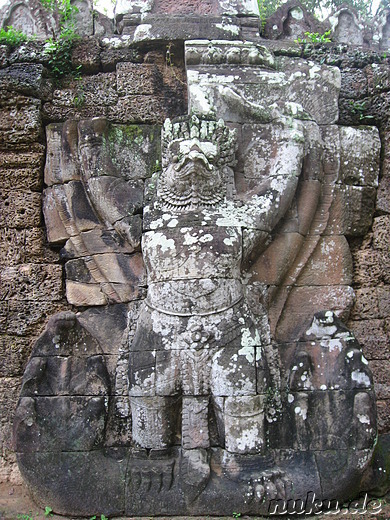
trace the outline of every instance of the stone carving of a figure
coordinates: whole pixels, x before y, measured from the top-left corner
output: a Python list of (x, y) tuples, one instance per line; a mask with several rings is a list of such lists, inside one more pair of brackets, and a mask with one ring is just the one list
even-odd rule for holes
[[(271, 175), (253, 192), (241, 194), (235, 191), (233, 167), (235, 163), (236, 134), (221, 121), (205, 121), (193, 116), (173, 122), (166, 120), (162, 136), (163, 170), (151, 180), (144, 209), (144, 226), (142, 249), (148, 275), (148, 293), (142, 308), (131, 350), (129, 376), (133, 440), (143, 448), (163, 449), (181, 442), (182, 448), (197, 457), (215, 441), (229, 452), (238, 454), (261, 453), (264, 447), (264, 411), (268, 372), (262, 337), (265, 333), (256, 327), (245, 297), (243, 271), (254, 248), (263, 248), (269, 234), (289, 207), (297, 185), (303, 156), (303, 134), (297, 123), (280, 124), (276, 155), (272, 160)], [(213, 440), (210, 429), (211, 417), (217, 425), (217, 441)]]

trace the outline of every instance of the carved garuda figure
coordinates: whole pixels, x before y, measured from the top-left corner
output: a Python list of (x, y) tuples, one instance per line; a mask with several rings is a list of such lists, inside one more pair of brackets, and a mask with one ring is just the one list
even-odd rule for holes
[(194, 116), (173, 122), (166, 120), (162, 135), (162, 172), (150, 181), (144, 211), (142, 249), (147, 271), (148, 291), (141, 312), (131, 349), (129, 387), (131, 399), (133, 439), (144, 448), (166, 448), (174, 443), (176, 423), (175, 414), (181, 407), (182, 421), (182, 445), (184, 449), (210, 448), (209, 411), (211, 406), (217, 421), (221, 446), (234, 453), (259, 453), (265, 446), (264, 425), (265, 394), (270, 384), (264, 346), (268, 341), (268, 330), (259, 330), (245, 300), (242, 268), (247, 264), (254, 244), (261, 247), (290, 204), (301, 168), (304, 141), (302, 131), (297, 124), (286, 130), (269, 180), (251, 192), (239, 195), (235, 192), (233, 171), (236, 143), (235, 132), (226, 127), (223, 121), (200, 120)]
[[(376, 129), (340, 129), (336, 126), (339, 77), (333, 69), (287, 62), (286, 73), (274, 69), (272, 54), (246, 44), (200, 43), (190, 48), (187, 57), (192, 115), (165, 121), (164, 127), (111, 125), (103, 118), (53, 124), (47, 128), (48, 152), (45, 174), (44, 210), (49, 242), (63, 246), (61, 253), (65, 263), (67, 300), (81, 310), (54, 315), (36, 344), (25, 373), (14, 426), (19, 465), (37, 500), (59, 512), (89, 516), (96, 513), (138, 515), (169, 514), (229, 514), (233, 511), (266, 515), (273, 500), (305, 499), (309, 492), (322, 499), (347, 498), (358, 490), (375, 443), (375, 409), (371, 375), (354, 336), (338, 319), (351, 302), (350, 252), (346, 238), (329, 215), (340, 199), (333, 194), (343, 182), (353, 197), (362, 193), (349, 185), (352, 174), (341, 170), (350, 158), (349, 171), (354, 172), (349, 143), (371, 142), (356, 176), (373, 179), (379, 142)], [(244, 75), (222, 72), (237, 60), (251, 70)], [(348, 228), (356, 230), (360, 223), (352, 218)], [(209, 60), (210, 55), (218, 57), (218, 69)], [(336, 251), (331, 269), (329, 251)], [(212, 116), (216, 109), (225, 121)], [(333, 159), (337, 151), (343, 162)], [(211, 70), (203, 73), (198, 64)]]

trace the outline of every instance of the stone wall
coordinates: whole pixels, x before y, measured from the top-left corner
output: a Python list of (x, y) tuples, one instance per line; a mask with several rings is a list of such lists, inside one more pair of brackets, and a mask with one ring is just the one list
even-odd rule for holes
[(1, 407), (0, 432), (0, 481), (18, 481), (19, 477), (12, 446), (12, 421), (20, 390), (21, 380), (33, 343), (42, 331), (50, 316), (59, 311), (70, 308), (65, 298), (63, 280), (64, 275), (58, 249), (48, 248), (42, 213), (42, 190), (44, 186), (45, 144), (45, 129), (52, 123), (59, 123), (73, 117), (77, 119), (105, 115), (111, 122), (129, 124), (151, 123), (161, 125), (165, 118), (183, 114), (186, 109), (186, 90), (182, 46), (170, 45), (171, 60), (168, 66), (166, 59), (167, 44), (161, 44), (151, 50), (130, 48), (125, 40), (124, 44), (102, 42), (95, 38), (87, 38), (79, 43), (73, 54), (74, 63), (82, 66), (82, 80), (72, 80), (62, 83), (52, 82), (41, 62), (43, 43), (34, 42), (16, 50), (0, 46), (1, 65), (0, 76), (0, 172), (1, 194), (0, 225), (1, 305), (0, 366)]
[[(12, 420), (18, 397), (21, 379), (32, 345), (51, 315), (60, 310), (71, 308), (64, 297), (63, 270), (58, 250), (48, 247), (41, 211), (41, 194), (44, 186), (45, 132), (49, 124), (62, 123), (71, 118), (80, 119), (103, 116), (110, 122), (131, 125), (146, 124), (161, 125), (165, 118), (185, 113), (187, 98), (182, 42), (174, 43), (154, 36), (153, 41), (135, 45), (126, 35), (109, 38), (86, 37), (74, 48), (73, 59), (75, 67), (81, 65), (81, 79), (56, 82), (47, 74), (42, 42), (33, 42), (16, 49), (0, 46), (0, 166), (1, 202), (0, 225), (1, 276), (0, 397), (1, 416), (0, 423), (0, 480), (18, 481), (11, 439)], [(292, 39), (288, 42), (268, 41), (270, 48), (280, 55), (295, 56), (339, 67), (342, 79), (339, 124), (351, 126), (373, 125), (379, 128), (382, 145), (381, 170), (378, 189), (361, 185), (353, 178), (350, 183), (361, 196), (354, 199), (351, 212), (368, 210), (375, 203), (373, 225), (369, 216), (363, 223), (361, 229), (348, 235), (353, 257), (356, 300), (348, 326), (356, 333), (374, 374), (378, 401), (379, 427), (380, 433), (390, 433), (390, 271), (389, 248), (390, 220), (390, 125), (389, 121), (390, 61), (382, 51), (328, 44), (324, 47), (297, 45)], [(346, 200), (353, 201), (347, 194), (338, 211), (344, 211)]]

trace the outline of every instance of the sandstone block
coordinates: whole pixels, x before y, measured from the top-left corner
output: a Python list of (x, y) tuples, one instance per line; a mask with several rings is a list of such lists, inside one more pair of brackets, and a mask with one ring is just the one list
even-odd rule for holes
[(294, 339), (299, 339), (303, 333), (309, 326), (313, 318), (314, 313), (324, 310), (333, 310), (343, 321), (347, 320), (354, 301), (354, 292), (352, 288), (348, 286), (324, 286), (320, 287), (300, 287), (292, 288), (283, 307), (282, 313), (275, 308), (273, 303), (271, 303), (270, 313), (271, 329), (275, 329), (277, 319), (276, 338), (281, 341), (291, 341)]
[[(103, 71), (106, 72), (110, 72), (115, 70), (117, 64), (123, 62), (140, 63), (143, 61), (143, 57), (141, 55), (136, 49), (125, 46), (117, 46), (105, 43), (107, 40), (109, 43), (110, 39), (108, 38), (102, 40), (102, 46), (100, 58)], [(125, 36), (121, 37), (116, 36), (115, 40), (119, 41), (121, 40), (124, 42), (128, 41), (128, 37)]]
[(71, 120), (64, 123), (56, 123), (48, 125), (46, 129), (47, 152), (44, 175), (45, 182), (48, 187), (52, 185), (80, 179), (78, 164), (78, 151), (77, 146), (78, 140), (77, 125), (77, 121)]
[(5, 169), (14, 169), (23, 168), (42, 169), (45, 161), (45, 146), (38, 143), (31, 143), (33, 144), (21, 146), (21, 148), (16, 151), (6, 151), (2, 150), (0, 157), (0, 168)]
[(39, 227), (41, 224), (41, 195), (37, 193), (27, 193), (19, 191), (12, 191), (8, 192), (3, 192), (0, 196), (0, 227), (19, 228), (24, 228)]
[(325, 175), (333, 175), (337, 178), (340, 166), (340, 136), (339, 127), (335, 125), (327, 125), (325, 126), (321, 126), (320, 129), (324, 145), (323, 150), (323, 167)]
[(335, 189), (333, 201), (329, 213), (328, 225), (326, 229), (326, 234), (343, 234), (347, 236), (363, 236), (367, 233), (371, 226), (375, 205), (376, 189), (372, 187), (348, 186), (337, 185)]
[(81, 259), (71, 260), (66, 263), (66, 272), (67, 280), (71, 280), (86, 283), (103, 283), (107, 281), (114, 283), (126, 284), (127, 283), (140, 284), (144, 283), (144, 273), (142, 257), (139, 253), (133, 255), (112, 252), (108, 253), (95, 255)]
[[(350, 285), (352, 282), (352, 276), (353, 270), (352, 263), (352, 259), (348, 243), (345, 237), (341, 235), (333, 235), (326, 237), (321, 237), (307, 263), (303, 269), (296, 283), (299, 286), (318, 286), (327, 285), (331, 286), (344, 285)], [(311, 238), (306, 239), (311, 241)]]
[(339, 180), (348, 185), (377, 187), (379, 173), (381, 144), (378, 131), (375, 127), (354, 128), (341, 126), (339, 130), (340, 132), (340, 169)]
[(41, 101), (22, 96), (12, 95), (4, 96), (0, 101), (0, 147), (7, 149), (41, 140), (42, 134), (41, 121)]
[(373, 229), (373, 246), (376, 250), (381, 251), (388, 253), (389, 246), (390, 226), (390, 215), (383, 215), (375, 218), (374, 217), (372, 231)]
[(303, 236), (298, 233), (284, 233), (276, 236), (266, 250), (255, 263), (252, 268), (257, 280), (267, 284), (274, 285), (281, 283), (288, 267), (292, 267), (301, 248), (304, 240)]
[(86, 231), (94, 228), (99, 225), (99, 221), (88, 198), (83, 185), (80, 181), (72, 181), (62, 185), (55, 185), (45, 190), (43, 197), (43, 211), (47, 228), (48, 242), (55, 243), (63, 242), (72, 235), (76, 235), (81, 231)]
[[(67, 241), (65, 248), (60, 252), (63, 258), (69, 259), (88, 256), (92, 254), (115, 253), (134, 253), (134, 247), (126, 241), (116, 231), (97, 228), (92, 230), (84, 232), (81, 232), (79, 236), (71, 238)], [(81, 251), (79, 245), (81, 240), (85, 247)]]
[(3, 294), (2, 299), (10, 300), (10, 299), (22, 301), (59, 301), (62, 297), (62, 266), (57, 265), (37, 264), (23, 264), (19, 266), (6, 267), (1, 271), (2, 289)]

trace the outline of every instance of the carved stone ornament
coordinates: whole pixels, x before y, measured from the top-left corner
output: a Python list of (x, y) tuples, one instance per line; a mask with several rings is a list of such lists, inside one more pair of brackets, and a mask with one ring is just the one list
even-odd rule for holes
[(338, 69), (295, 58), (276, 56), (266, 47), (244, 42), (192, 41), (186, 43), (189, 114), (165, 121), (164, 126), (112, 124), (103, 117), (51, 124), (47, 129), (47, 159), (45, 173), (44, 212), (49, 242), (60, 247), (65, 266), (67, 299), (79, 310), (53, 316), (35, 346), (26, 370), (13, 429), (19, 465), (36, 501), (66, 515), (190, 515), (273, 514), (291, 500), (302, 500), (303, 510), (320, 501), (344, 500), (359, 492), (376, 440), (375, 400), (371, 373), (354, 335), (344, 326), (353, 301), (351, 254), (346, 237), (361, 236), (371, 225), (372, 212), (361, 202), (370, 198), (378, 183), (380, 142), (376, 128), (337, 127), (340, 75)]

